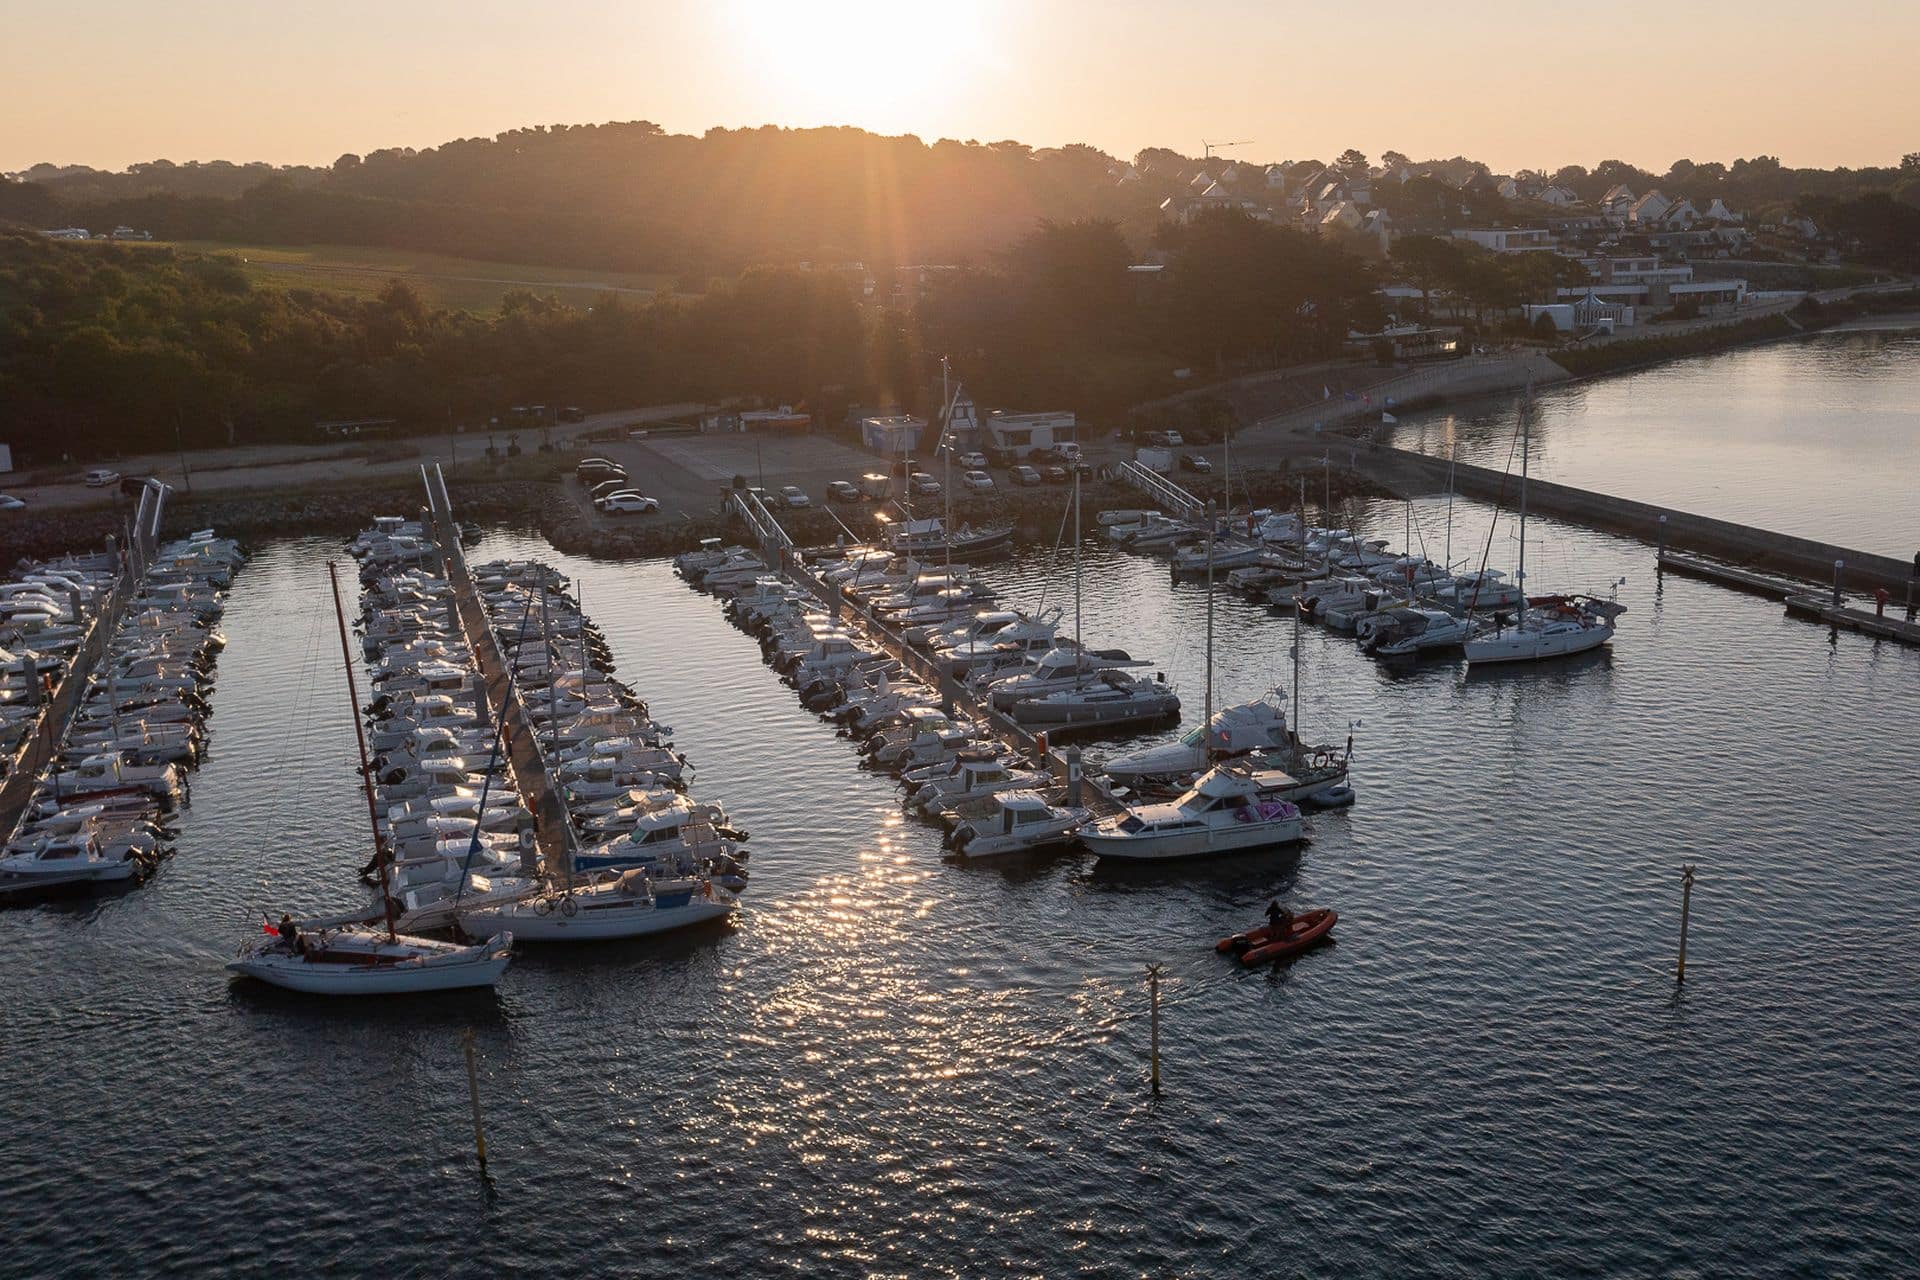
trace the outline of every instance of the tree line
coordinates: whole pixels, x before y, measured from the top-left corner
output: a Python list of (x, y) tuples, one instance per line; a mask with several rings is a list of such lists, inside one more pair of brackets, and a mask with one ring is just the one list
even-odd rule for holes
[(1205, 376), (1335, 355), (1349, 328), (1379, 323), (1372, 270), (1333, 244), (1236, 214), (1219, 214), (1164, 233), (1165, 268), (1142, 274), (1120, 225), (1110, 220), (1043, 221), (988, 265), (930, 273), (910, 307), (895, 309), (863, 301), (854, 275), (792, 268), (753, 268), (696, 297), (669, 295), (642, 304), (607, 294), (588, 307), (516, 291), (491, 315), (433, 308), (402, 280), (371, 300), (305, 289), (257, 288), (230, 260), (166, 248), (58, 242), (31, 235), (0, 235), (0, 413), (24, 462), (172, 446), (308, 440), (321, 420), (392, 416), (413, 430), (478, 427), (513, 403), (575, 404), (595, 410), (687, 401), (802, 402), (832, 425), (852, 406), (931, 411), (927, 389), (940, 356), (950, 355), (978, 402), (1015, 408), (1071, 408), (1096, 422), (1118, 423), (1129, 404), (1179, 388), (1178, 368)]

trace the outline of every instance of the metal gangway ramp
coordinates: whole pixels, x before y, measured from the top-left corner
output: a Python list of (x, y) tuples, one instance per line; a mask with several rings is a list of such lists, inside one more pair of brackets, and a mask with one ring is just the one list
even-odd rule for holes
[(756, 494), (749, 490), (737, 489), (729, 492), (728, 504), (732, 510), (739, 514), (753, 532), (763, 554), (763, 558), (772, 569), (782, 564), (785, 554), (793, 549), (794, 542)]
[(1190, 521), (1202, 519), (1205, 514), (1205, 504), (1184, 488), (1135, 460), (1129, 460), (1119, 464), (1113, 471), (1114, 478), (1141, 491), (1150, 497), (1156, 505), (1168, 513)]

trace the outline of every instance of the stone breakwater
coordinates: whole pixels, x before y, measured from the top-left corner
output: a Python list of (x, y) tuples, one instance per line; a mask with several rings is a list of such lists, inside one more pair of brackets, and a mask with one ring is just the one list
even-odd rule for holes
[[(725, 516), (603, 518), (590, 513), (563, 481), (455, 479), (448, 486), (457, 519), (479, 524), (537, 528), (561, 552), (613, 559), (649, 558), (691, 549), (704, 537), (739, 538), (744, 530)], [(378, 514), (414, 515), (423, 499), (417, 484), (369, 483), (350, 488), (311, 489), (282, 494), (252, 493), (202, 498), (177, 492), (170, 497), (161, 532), (168, 538), (208, 526), (242, 540), (322, 534), (352, 535)], [(108, 537), (122, 537), (133, 505), (125, 499), (93, 508), (0, 513), (0, 565), (102, 547)], [(1056, 485), (954, 497), (955, 525), (1013, 524), (1018, 541), (1050, 543), (1061, 533), (1068, 490)], [(873, 529), (871, 504), (777, 512), (788, 533), (801, 545), (829, 544), (848, 531), (863, 537)], [(1290, 508), (1298, 490), (1292, 472), (1285, 467), (1234, 473), (1237, 501)], [(1082, 487), (1082, 526), (1091, 531), (1100, 512), (1149, 506), (1140, 492), (1110, 481), (1090, 480)], [(1333, 501), (1382, 495), (1386, 490), (1335, 470)], [(1221, 496), (1220, 477), (1180, 477), (1202, 498)], [(1306, 469), (1308, 499), (1317, 505), (1326, 491), (1318, 461)], [(945, 515), (943, 499), (925, 504), (925, 515)]]

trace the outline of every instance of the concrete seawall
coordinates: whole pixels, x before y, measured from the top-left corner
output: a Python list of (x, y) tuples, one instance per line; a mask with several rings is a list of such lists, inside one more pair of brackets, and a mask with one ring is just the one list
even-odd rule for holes
[[(1529, 511), (1566, 519), (1647, 542), (1783, 572), (1820, 583), (1833, 582), (1835, 561), (1845, 561), (1841, 585), (1862, 592), (1884, 587), (1902, 600), (1916, 566), (1898, 559), (1533, 478), (1528, 485)], [(1344, 451), (1351, 465), (1382, 485), (1402, 494), (1442, 492), (1448, 483), (1448, 461), (1371, 442), (1354, 441), (1332, 451), (1336, 464)], [(1463, 495), (1507, 506), (1517, 504), (1519, 478), (1489, 469), (1460, 462), (1452, 467), (1454, 487)]]

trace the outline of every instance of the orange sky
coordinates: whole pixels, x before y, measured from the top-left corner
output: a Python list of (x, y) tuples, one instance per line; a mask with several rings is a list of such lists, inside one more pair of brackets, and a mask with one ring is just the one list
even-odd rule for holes
[(9, 7), (6, 105), (0, 112), (0, 170), (46, 161), (115, 167), (150, 158), (329, 163), (339, 153), (484, 135), (527, 124), (650, 119), (681, 133), (722, 125), (847, 123), (887, 132), (1052, 145), (1083, 140), (1123, 156), (1152, 144), (1198, 154), (1203, 138), (1252, 141), (1233, 153), (1261, 161), (1397, 149), (1418, 158), (1469, 154), (1502, 170), (1622, 158), (1660, 171), (1673, 161), (1774, 154), (1790, 165), (1891, 164), (1920, 147), (1919, 0), (1676, 0), (1585, 6), (1512, 0), (1371, 0), (1367, 3), (1090, 0), (811, 0), (657, 4), (636, 0), (383, 0), (285, 6), (238, 0), (92, 0), (77, 7), (23, 3)]

